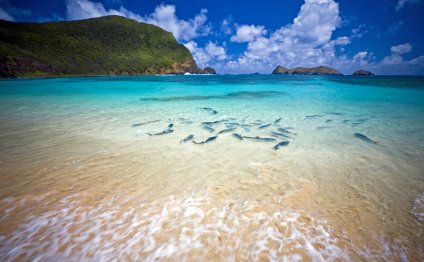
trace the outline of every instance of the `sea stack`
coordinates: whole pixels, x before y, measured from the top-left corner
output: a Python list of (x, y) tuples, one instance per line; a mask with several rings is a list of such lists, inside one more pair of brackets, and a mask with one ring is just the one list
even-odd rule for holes
[(362, 76), (374, 76), (375, 74), (369, 71), (365, 70), (358, 70), (354, 72), (353, 75)]
[(209, 67), (205, 67), (202, 72), (204, 74), (216, 74), (215, 68), (214, 70), (213, 68), (208, 66)]

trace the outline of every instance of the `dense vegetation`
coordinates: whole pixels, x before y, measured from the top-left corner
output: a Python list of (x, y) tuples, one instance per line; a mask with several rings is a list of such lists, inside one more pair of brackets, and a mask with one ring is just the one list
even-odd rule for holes
[(33, 76), (56, 75), (83, 75), (176, 73), (195, 72), (197, 67), (188, 49), (176, 41), (172, 34), (156, 26), (137, 22), (137, 21), (117, 16), (103, 17), (77, 21), (72, 21), (41, 23), (17, 23), (0, 20), (0, 70), (3, 76)]

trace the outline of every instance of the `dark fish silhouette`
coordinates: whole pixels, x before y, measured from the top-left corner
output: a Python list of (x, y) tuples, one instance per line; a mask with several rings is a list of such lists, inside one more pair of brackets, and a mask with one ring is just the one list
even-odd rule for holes
[(289, 141), (283, 141), (277, 144), (273, 147), (275, 149), (273, 150), (278, 150), (283, 146), (287, 146), (289, 143)]
[(271, 132), (271, 135), (275, 137), (286, 138), (294, 139), (294, 138), (289, 136), (282, 133), (275, 132)]
[(191, 141), (195, 144), (205, 144), (209, 142), (213, 141), (217, 139), (217, 136), (213, 136), (208, 138), (204, 141), (200, 142)]
[(171, 129), (174, 125), (175, 124), (171, 123), (168, 125), (168, 129)]
[(257, 128), (259, 129), (263, 129), (268, 127), (272, 124), (264, 124), (266, 125), (262, 125)]
[(227, 121), (226, 119), (221, 119), (223, 120), (211, 121), (203, 122), (200, 124), (205, 125), (212, 125)]
[(298, 135), (297, 134), (288, 130), (288, 128), (283, 128), (279, 127), (277, 130), (282, 133), (286, 133), (294, 135)]
[(133, 124), (132, 127), (142, 126), (143, 125), (156, 122), (158, 122), (161, 120), (155, 120), (151, 121), (148, 121), (146, 122)]
[(211, 127), (207, 125), (203, 125), (202, 128), (212, 133), (213, 132), (215, 131), (214, 128)]
[(240, 126), (240, 124), (235, 122), (230, 122), (225, 124), (227, 128), (233, 128), (239, 126)]
[(320, 126), (315, 129), (320, 130), (330, 128), (329, 126)]
[(185, 143), (193, 139), (194, 137), (195, 136), (191, 134), (187, 136), (187, 137), (180, 141), (180, 143)]
[(282, 119), (283, 118), (279, 118), (273, 122), (275, 123), (273, 124), (278, 124)]
[(309, 115), (304, 118), (306, 119), (310, 119), (319, 117), (323, 117), (325, 115)]
[(243, 138), (248, 139), (252, 139), (254, 140), (267, 142), (271, 141), (275, 141), (278, 139), (272, 138), (264, 138), (257, 136), (253, 137), (249, 136), (243, 136)]
[(235, 128), (229, 128), (222, 130), (217, 133), (217, 134), (221, 134), (225, 133), (232, 132), (237, 129)]
[(243, 140), (243, 136), (241, 136), (241, 135), (237, 133), (233, 133), (233, 136), (238, 139), (241, 140)]
[(207, 107), (202, 107), (204, 108), (200, 108), (202, 109), (212, 113), (212, 114), (216, 114), (219, 113), (215, 110), (211, 108)]
[(366, 136), (362, 134), (358, 133), (354, 133), (354, 137), (358, 138), (369, 143), (375, 144), (379, 144), (378, 143), (377, 141), (374, 141), (370, 139)]
[(171, 133), (175, 130), (169, 129), (165, 129), (164, 131), (157, 133), (146, 133), (151, 136), (162, 135)]

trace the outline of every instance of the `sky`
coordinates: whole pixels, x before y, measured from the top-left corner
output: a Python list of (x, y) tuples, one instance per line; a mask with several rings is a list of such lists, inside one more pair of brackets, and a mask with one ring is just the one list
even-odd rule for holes
[(186, 46), (191, 52), (199, 67), (211, 66), (221, 73), (270, 73), (278, 64), (290, 68), (299, 66), (310, 67), (322, 65), (332, 67), (348, 75), (359, 69), (366, 69), (378, 74), (424, 74), (424, 0), (265, 0), (261, 1), (231, 0), (172, 0), (168, 1), (138, 0), (0, 0), (0, 19), (19, 22), (47, 22), (83, 19), (108, 15), (120, 15), (142, 22), (156, 25), (173, 33), (178, 42)]

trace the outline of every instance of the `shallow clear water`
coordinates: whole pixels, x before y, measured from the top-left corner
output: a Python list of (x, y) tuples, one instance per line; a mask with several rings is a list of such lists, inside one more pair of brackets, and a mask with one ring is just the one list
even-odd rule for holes
[[(201, 259), (224, 260), (363, 260), (418, 261), (424, 259), (424, 77), (334, 77), (245, 75), (241, 76), (162, 76), (73, 78), (10, 80), (0, 81), (0, 256), (1, 261), (40, 259), (44, 260), (119, 259), (134, 260), (196, 260)], [(205, 144), (180, 141), (191, 134), (198, 143), (214, 135), (218, 138)], [(287, 140), (288, 145), (274, 151), (274, 145)], [(149, 135), (167, 130), (170, 123), (172, 132), (161, 135)], [(277, 139), (273, 141), (257, 141), (256, 137)], [(372, 141), (361, 140), (355, 133), (364, 135)], [(243, 141), (234, 137), (233, 132), (244, 136)], [(271, 132), (282, 133), (289, 137), (275, 136)], [(277, 128), (287, 128), (285, 133)]]

